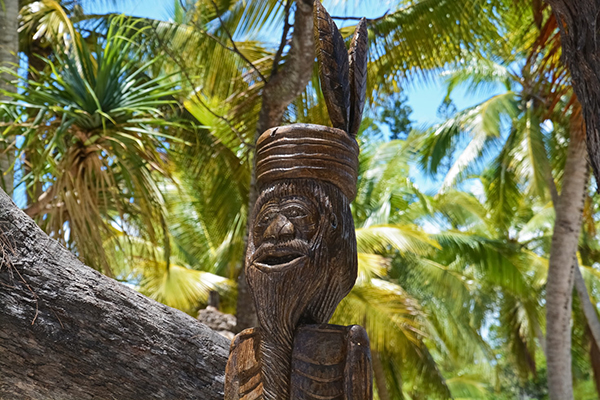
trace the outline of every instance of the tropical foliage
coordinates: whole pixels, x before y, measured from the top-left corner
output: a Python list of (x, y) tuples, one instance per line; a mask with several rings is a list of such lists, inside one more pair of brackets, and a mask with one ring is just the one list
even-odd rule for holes
[[(365, 325), (371, 341), (378, 399), (484, 399), (545, 398), (545, 290), (557, 197), (567, 177), (564, 173), (570, 136), (581, 115), (568, 83), (568, 73), (557, 63), (561, 53), (556, 22), (548, 9), (535, 2), (472, 0), (469, 5), (446, 0), (398, 1), (387, 14), (370, 21), (369, 104), (359, 137), (361, 151), (358, 195), (352, 206), (358, 244), (359, 274), (356, 286), (338, 308), (332, 323)], [(1, 147), (17, 157), (10, 171), (17, 184), (14, 196), (44, 230), (95, 268), (134, 287), (150, 297), (193, 315), (206, 304), (211, 289), (222, 293), (223, 311), (234, 312), (244, 251), (255, 133), (261, 109), (261, 94), (269, 79), (291, 62), (288, 43), (293, 32), (294, 1), (260, 0), (223, 0), (175, 1), (171, 21), (157, 21), (129, 16), (90, 14), (79, 1), (26, 1), (21, 11), (20, 47), (27, 70), (4, 66), (2, 75), (11, 90), (3, 90)], [(478, 91), (492, 90), (496, 93), (473, 107), (445, 114), (446, 120), (421, 131), (413, 130), (402, 86), (436, 77), (446, 81), (448, 106), (456, 88)], [(596, 398), (600, 355), (577, 299), (573, 306), (573, 360), (577, 399)], [(587, 190), (578, 257), (592, 303), (600, 301), (600, 242), (596, 239), (599, 220), (597, 193)], [(301, 95), (287, 107), (283, 123), (307, 122), (329, 125), (315, 66), (313, 76)], [(420, 190), (415, 171), (431, 175), (439, 184), (435, 190)], [(346, 38), (353, 31), (352, 22), (340, 30)], [(352, 15), (352, 1), (343, 10)]]

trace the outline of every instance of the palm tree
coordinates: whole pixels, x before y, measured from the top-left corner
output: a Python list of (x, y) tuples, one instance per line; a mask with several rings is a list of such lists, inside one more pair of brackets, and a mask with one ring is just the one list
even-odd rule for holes
[[(544, 201), (550, 197), (557, 212), (557, 220), (550, 253), (550, 274), (547, 288), (548, 298), (547, 307), (548, 363), (551, 392), (562, 393), (559, 398), (571, 393), (569, 327), (570, 312), (559, 304), (570, 304), (573, 271), (564, 267), (572, 262), (577, 249), (584, 195), (588, 179), (580, 107), (564, 82), (569, 77), (556, 62), (560, 54), (560, 45), (556, 31), (556, 22), (551, 18), (542, 25), (538, 37), (516, 33), (515, 52), (516, 58), (505, 58), (502, 65), (475, 57), (469, 70), (458, 71), (449, 78), (450, 89), (459, 82), (470, 80), (473, 88), (492, 81), (506, 84), (507, 92), (459, 114), (433, 132), (428, 139), (426, 162), (431, 172), (436, 170), (460, 134), (468, 133), (472, 135), (470, 142), (451, 167), (444, 183), (444, 188), (473, 173), (475, 164), (498, 141), (504, 142), (497, 158), (494, 179), (488, 183), (495, 193), (493, 203), (498, 207), (495, 216), (508, 222), (518, 207), (516, 200), (520, 192)], [(560, 146), (563, 156), (548, 158), (547, 149), (555, 149), (565, 130), (567, 132), (569, 147)], [(598, 318), (593, 310), (586, 313), (590, 326), (595, 326)], [(546, 119), (552, 121), (553, 129), (545, 133), (540, 124)], [(520, 62), (523, 66), (517, 74), (505, 66)], [(588, 294), (581, 281), (578, 287), (586, 305)], [(502, 136), (502, 123), (508, 124), (508, 133)], [(562, 179), (562, 184), (555, 184), (555, 176)], [(562, 188), (562, 194), (558, 196), (557, 186)], [(551, 165), (550, 160), (563, 162)]]
[[(422, 215), (425, 208), (415, 199), (426, 199), (398, 169), (407, 171), (412, 144), (397, 141), (379, 145), (371, 144), (361, 157), (361, 171), (359, 199), (352, 207), (356, 217), (359, 254), (359, 279), (355, 288), (339, 307), (333, 321), (344, 324), (359, 323), (367, 326), (380, 374), (376, 384), (381, 398), (401, 395), (404, 385), (420, 388), (411, 395), (447, 398), (455, 387), (466, 391), (466, 379), (446, 382), (439, 363), (449, 351), (453, 358), (462, 361), (461, 350), (469, 347), (481, 362), (486, 359), (486, 347), (471, 320), (454, 317), (450, 304), (456, 304), (455, 294), (461, 292), (464, 300), (470, 296), (464, 282), (468, 279), (461, 271), (452, 271), (432, 258), (440, 251), (438, 242), (414, 223), (415, 213)], [(167, 225), (170, 234), (169, 263), (154, 261), (164, 258), (164, 252), (139, 239), (129, 238), (107, 243), (117, 258), (114, 264), (122, 266), (115, 275), (120, 279), (135, 283), (143, 293), (192, 314), (206, 302), (207, 289), (218, 290), (231, 300), (231, 281), (219, 277), (235, 278), (239, 267), (230, 255), (243, 253), (244, 221), (239, 214), (225, 212), (215, 219), (211, 197), (198, 190), (211, 182), (206, 173), (207, 180), (181, 177), (177, 184), (162, 188), (168, 207)], [(235, 177), (230, 177), (230, 182), (218, 188), (217, 204), (225, 205), (224, 198), (230, 198), (236, 210), (244, 201), (235, 197)], [(438, 286), (428, 283), (432, 293), (422, 305), (422, 297), (413, 297), (409, 291), (419, 294), (424, 281), (444, 283)], [(425, 272), (417, 279), (397, 279), (401, 275), (407, 275), (401, 265), (408, 265)], [(468, 235), (463, 236), (460, 243), (471, 243)], [(438, 311), (443, 304), (449, 304), (442, 313)], [(491, 376), (488, 370), (483, 369), (486, 377)], [(472, 379), (470, 389), (477, 387)], [(459, 368), (462, 364), (458, 362), (454, 367)]]
[[(18, 62), (18, 35), (17, 30), (18, 26), (17, 17), (19, 8), (19, 4), (18, 0), (3, 0), (0, 12), (0, 67), (7, 68), (15, 72)], [(10, 195), (13, 191), (14, 176), (13, 171), (13, 165), (15, 157), (14, 141), (8, 138), (0, 139), (0, 187)], [(6, 76), (0, 76), (0, 90), (14, 92), (14, 88), (6, 84)], [(14, 121), (11, 115), (5, 115), (3, 122), (7, 122)], [(1, 96), (0, 100), (5, 100), (7, 96)]]
[[(199, 115), (198, 111), (206, 115), (203, 117), (196, 117), (200, 120), (202, 119), (206, 120), (206, 117), (218, 118), (214, 114), (221, 116), (226, 115), (225, 120), (226, 125), (231, 125), (231, 120), (233, 120), (242, 114), (238, 111), (246, 111), (253, 112), (253, 107), (236, 108), (224, 106), (224, 113), (212, 113), (210, 107), (206, 107), (206, 105), (221, 105), (225, 103), (223, 101), (219, 101), (220, 95), (216, 94), (202, 97), (199, 100), (195, 93), (191, 98), (191, 104), (196, 103), (196, 115)], [(311, 85), (305, 91), (306, 95), (303, 99), (302, 103), (295, 103), (293, 107), (289, 111), (288, 117), (291, 121), (311, 118), (311, 122), (316, 122), (319, 120), (313, 118), (324, 115), (318, 111), (318, 106), (315, 106), (314, 99), (315, 95), (319, 97), (318, 88), (318, 83), (315, 84)], [(251, 140), (247, 141), (247, 139), (252, 137), (251, 127), (249, 134), (245, 134), (249, 129), (249, 124), (243, 126), (244, 130), (237, 130), (236, 134), (241, 133), (237, 136), (239, 147), (234, 145), (236, 143), (234, 138), (231, 140), (226, 142), (229, 146), (230, 149), (238, 151), (246, 146), (249, 141), (251, 145)], [(250, 70), (255, 80), (251, 89), (244, 89), (244, 93), (245, 99), (250, 99), (257, 98), (253, 95), (260, 92), (260, 88), (263, 83), (256, 77), (258, 72), (262, 71), (259, 67), (247, 65), (247, 69)], [(455, 60), (460, 57), (462, 54), (459, 47), (453, 49), (447, 53), (445, 60)], [(413, 18), (416, 12), (412, 9), (405, 9), (393, 14), (396, 19), (406, 15)], [(440, 41), (436, 41), (440, 34), (437, 31), (433, 41), (427, 42), (432, 46), (440, 47)], [(431, 11), (423, 6), (416, 8), (417, 12), (421, 11), (423, 16), (428, 16)], [(451, 31), (456, 38), (461, 34), (465, 34), (468, 29), (460, 29)], [(216, 18), (222, 25), (226, 15), (230, 16), (235, 14), (234, 12), (230, 13), (224, 12), (220, 14), (222, 19)], [(439, 8), (440, 12), (439, 16), (442, 18), (441, 11), (448, 11), (451, 6), (445, 3), (446, 8)], [(403, 66), (396, 63), (390, 70), (397, 71)], [(404, 31), (398, 32), (391, 29), (388, 23), (388, 32), (393, 31), (394, 35), (400, 34), (401, 36)], [(225, 32), (225, 42), (230, 44), (231, 38)], [(425, 66), (421, 61), (420, 65), (416, 63), (408, 68), (416, 68), (415, 65)], [(378, 63), (382, 65), (387, 61), (378, 59)], [(435, 68), (436, 63), (432, 63), (428, 68)], [(493, 33), (497, 31), (490, 28), (489, 32)], [(386, 74), (377, 74), (374, 76), (382, 76)], [(394, 36), (396, 40), (400, 40), (398, 36)], [(448, 18), (447, 13), (442, 16)], [(378, 66), (374, 61), (373, 66)], [(190, 104), (187, 109), (192, 109)], [(487, 27), (493, 27), (493, 23)], [(235, 116), (229, 116), (235, 112)], [(328, 123), (325, 119), (323, 122), (327, 124)], [(250, 304), (247, 301), (243, 304)], [(450, 14), (454, 16), (459, 14)], [(235, 29), (229, 30), (235, 32)], [(413, 35), (413, 40), (416, 38)], [(269, 71), (266, 68), (264, 71)], [(374, 23), (380, 22), (378, 20)], [(457, 7), (453, 10), (456, 11)], [(219, 117), (218, 119), (222, 121)]]
[[(190, 312), (201, 303), (204, 290), (197, 290), (203, 279), (214, 279), (195, 270), (220, 274), (234, 279), (240, 272), (245, 217), (253, 196), (251, 188), (253, 140), (263, 125), (300, 121), (330, 124), (323, 108), (317, 75), (296, 81), (294, 88), (279, 94), (278, 84), (287, 73), (302, 64), (285, 45), (291, 33), (292, 40), (302, 40), (302, 29), (294, 30), (282, 21), (289, 19), (295, 2), (260, 1), (198, 1), (193, 10), (178, 9), (176, 23), (136, 20), (136, 29), (121, 30), (122, 36), (144, 44), (137, 47), (124, 38), (119, 46), (131, 46), (126, 52), (115, 52), (119, 40), (109, 31), (130, 18), (111, 23), (109, 18), (97, 18), (114, 61), (128, 70), (134, 81), (133, 87), (119, 87), (116, 79), (111, 94), (146, 89), (153, 95), (125, 110), (85, 105), (73, 97), (65, 99), (57, 71), (67, 71), (89, 86), (71, 93), (92, 93), (99, 99), (104, 99), (91, 78), (71, 66), (88, 65), (83, 71), (95, 71), (91, 58), (80, 49), (102, 47), (104, 41), (89, 37), (90, 43), (72, 44), (55, 59), (44, 61), (40, 77), (20, 84), (35, 96), (9, 106), (24, 114), (28, 125), (19, 127), (31, 140), (24, 143), (39, 160), (69, 160), (71, 140), (85, 149), (97, 143), (87, 143), (98, 131), (103, 163), (93, 172), (109, 181), (101, 203), (90, 196), (87, 209), (96, 212), (97, 218), (80, 224), (74, 211), (82, 202), (68, 202), (72, 193), (91, 192), (89, 184), (74, 190), (56, 189), (58, 194), (46, 197), (51, 210), (41, 207), (39, 220), (84, 256), (81, 239), (97, 221), (104, 229), (92, 238), (104, 243), (99, 257), (110, 260), (115, 249), (130, 248), (130, 254), (147, 254), (114, 275), (135, 282), (148, 294)], [(543, 158), (531, 159), (533, 164), (520, 163), (528, 147), (511, 147), (498, 158), (499, 167), (486, 175), (492, 189), (486, 196), (488, 210), (467, 197), (462, 204), (493, 215), (492, 223), (476, 223), (477, 212), (470, 215), (438, 199), (428, 199), (397, 176), (407, 165), (382, 161), (386, 153), (395, 154), (392, 146), (375, 151), (381, 161), (363, 169), (374, 175), (361, 182), (363, 196), (354, 206), (361, 256), (361, 282), (340, 310), (342, 321), (365, 322), (373, 338), (380, 366), (379, 383), (380, 395), (411, 383), (420, 381), (418, 370), (399, 361), (401, 355), (424, 371), (423, 378), (432, 378), (432, 391), (443, 397), (453, 390), (450, 379), (444, 385), (437, 361), (464, 348), (478, 348), (476, 356), (483, 359), (486, 352), (479, 333), (491, 288), (504, 287), (503, 309), (512, 311), (512, 332), (515, 336), (513, 353), (525, 347), (524, 359), (534, 353), (540, 317), (533, 312), (536, 297), (525, 289), (534, 284), (518, 266), (535, 258), (528, 252), (525, 256), (514, 248), (514, 209), (531, 214), (532, 207), (522, 205), (522, 193), (549, 197)], [(475, 0), (470, 8), (456, 2), (438, 0), (413, 2), (371, 22), (370, 97), (390, 91), (407, 76), (425, 76), (451, 62), (463, 61), (466, 50), (477, 55), (501, 37), (496, 13), (485, 13), (499, 4)], [(531, 122), (540, 117), (538, 105), (515, 93), (488, 104), (487, 110), (499, 117)], [(36, 169), (24, 177), (30, 188), (40, 182), (48, 193), (60, 181), (62, 164), (53, 163), (47, 170)], [(440, 213), (435, 203), (447, 210), (447, 224), (437, 236), (426, 235), (414, 221), (430, 212)], [(250, 35), (258, 26), (283, 27), (282, 46), (271, 47), (256, 40)], [(539, 132), (515, 129), (511, 144), (524, 140), (532, 150), (548, 139)], [(194, 301), (185, 302), (170, 296), (183, 275), (189, 273), (195, 283), (180, 293)], [(482, 146), (504, 140), (499, 130), (481, 135), (471, 149), (477, 155)], [(269, 106), (259, 103), (269, 89), (285, 98), (270, 119)], [(184, 121), (162, 123), (155, 117), (178, 115), (170, 107), (176, 98), (185, 106)], [(33, 128), (48, 132), (56, 128), (56, 141), (35, 142)], [(446, 306), (442, 300), (455, 291), (470, 301)], [(163, 51), (168, 56), (141, 67), (130, 56), (138, 54), (142, 62)], [(60, 95), (58, 106), (40, 93), (54, 85), (62, 89), (47, 92)], [(50, 123), (50, 129), (32, 117), (41, 109)], [(49, 222), (42, 214), (69, 222), (67, 226)], [(500, 249), (505, 256), (499, 264), (490, 256)], [(465, 389), (468, 379), (456, 380), (454, 390)], [(187, 194), (181, 198), (194, 203), (191, 208), (171, 193)], [(478, 310), (476, 319), (455, 318), (470, 315), (473, 308)], [(389, 305), (370, 295), (371, 291), (389, 300)], [(383, 310), (384, 319), (376, 320), (376, 309)], [(422, 274), (406, 274), (405, 265)], [(476, 297), (482, 281), (487, 291)], [(217, 279), (211, 283), (213, 288), (225, 283)], [(38, 205), (42, 194), (31, 193)], [(173, 165), (181, 172), (173, 180)], [(158, 242), (164, 242), (164, 250), (155, 249)], [(120, 143), (130, 148), (118, 152)], [(60, 213), (70, 203), (70, 213)], [(347, 37), (353, 27), (342, 30)]]
[[(433, 199), (423, 194), (408, 180), (409, 161), (419, 144), (419, 138), (413, 137), (406, 142), (394, 141), (377, 146), (363, 146), (358, 196), (353, 204), (359, 252), (360, 277), (355, 289), (341, 304), (333, 320), (340, 323), (360, 323), (366, 326), (372, 343), (376, 384), (380, 398), (399, 398), (403, 387), (414, 388), (404, 392), (413, 398), (457, 395), (461, 393), (488, 393), (495, 388), (481, 382), (496, 380), (492, 361), (496, 356), (482, 336), (483, 327), (495, 312), (511, 309), (511, 313), (500, 312), (503, 323), (502, 337), (512, 345), (508, 352), (523, 374), (531, 373), (531, 358), (535, 357), (535, 342), (543, 322), (540, 297), (545, 275), (547, 261), (511, 240), (497, 237), (498, 227), (486, 215), (490, 212), (472, 194), (453, 191)], [(444, 380), (445, 371), (463, 371), (450, 379)], [(426, 234), (420, 226), (433, 226), (438, 233)], [(531, 212), (522, 218), (526, 222), (535, 214)], [(393, 310), (399, 304), (404, 304), (404, 309)]]
[[(259, 0), (247, 2), (202, 0), (184, 13), (178, 8), (179, 24), (162, 25), (162, 32), (171, 32), (160, 40), (165, 46), (171, 43), (176, 45), (177, 51), (170, 50), (171, 56), (179, 66), (206, 65), (197, 62), (196, 54), (206, 54), (193, 48), (202, 41), (206, 44), (200, 48), (212, 49), (216, 51), (208, 65), (217, 60), (226, 67), (237, 65), (246, 83), (231, 92), (231, 86), (216, 85), (214, 80), (207, 81), (203, 79), (201, 84), (202, 98), (194, 96), (198, 106), (213, 112), (237, 134), (238, 146), (244, 148), (252, 166), (253, 144), (259, 134), (268, 128), (284, 122), (301, 120), (304, 113), (294, 105), (287, 107), (302, 93), (311, 78), (310, 73), (314, 60), (312, 56), (312, 17), (303, 2), (267, 0)], [(370, 23), (372, 31), (379, 33), (372, 37), (371, 88), (389, 92), (391, 77), (399, 81), (402, 74), (423, 74), (461, 58), (461, 43), (474, 51), (481, 43), (491, 41), (499, 38), (494, 22), (480, 19), (481, 33), (469, 28), (467, 21), (491, 7), (486, 1), (473, 1), (473, 7), (465, 7), (443, 0), (410, 3)], [(273, 29), (283, 27), (280, 44), (260, 57), (237, 38), (250, 36), (262, 24), (266, 36), (279, 36)], [(251, 178), (248, 210), (253, 206), (257, 193)], [(307, 87), (313, 98), (318, 89), (313, 72), (312, 84)], [(423, 27), (433, 20), (436, 25), (424, 34)], [(200, 74), (214, 75), (214, 70), (204, 67)], [(252, 305), (251, 301), (241, 296), (240, 305)], [(252, 313), (252, 310), (240, 310), (239, 317)], [(352, 26), (342, 31), (346, 37), (352, 33)], [(229, 108), (227, 99), (232, 100), (236, 105)], [(289, 23), (293, 11), (295, 26)], [(212, 42), (204, 40), (207, 36), (216, 40)], [(242, 290), (245, 281), (240, 280)], [(286, 47), (289, 39), (292, 46)]]

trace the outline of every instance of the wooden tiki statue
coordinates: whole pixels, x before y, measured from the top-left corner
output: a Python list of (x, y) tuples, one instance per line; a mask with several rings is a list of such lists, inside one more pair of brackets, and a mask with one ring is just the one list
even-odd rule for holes
[(357, 274), (357, 253), (354, 227), (349, 205), (356, 194), (359, 149), (355, 137), (361, 121), (366, 89), (367, 43), (366, 20), (360, 22), (352, 39), (349, 54), (339, 31), (328, 14), (318, 0), (315, 4), (315, 29), (321, 84), (333, 127), (305, 124), (298, 124), (270, 129), (260, 136), (256, 150), (256, 174), (260, 195), (251, 214), (245, 273), (256, 305), (260, 326), (243, 331), (234, 338), (226, 371), (225, 400), (298, 400), (302, 399), (367, 400), (372, 399), (372, 377), (369, 344), (365, 330), (359, 326), (346, 327), (327, 324), (338, 304), (352, 290)]

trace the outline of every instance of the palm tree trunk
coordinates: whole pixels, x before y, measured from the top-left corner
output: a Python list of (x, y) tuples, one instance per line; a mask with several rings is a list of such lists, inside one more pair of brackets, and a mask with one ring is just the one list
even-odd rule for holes
[[(571, 73), (573, 88), (582, 107), (586, 126), (588, 153), (597, 182), (600, 182), (600, 48), (598, 44), (598, 24), (597, 17), (600, 12), (600, 2), (596, 0), (546, 0), (551, 6), (557, 21), (561, 36), (562, 55)], [(550, 379), (550, 365), (548, 371), (550, 391), (550, 399), (561, 399), (559, 390)], [(569, 359), (569, 379), (570, 377), (570, 357)], [(592, 332), (597, 341), (596, 334)], [(584, 289), (585, 285), (580, 287)]]
[[(265, 85), (262, 95), (262, 104), (254, 140), (254, 144), (263, 132), (272, 127), (279, 125), (282, 121), (285, 110), (294, 99), (302, 93), (311, 78), (315, 56), (314, 49), (313, 26), (313, 0), (296, 0), (296, 9), (294, 17), (294, 28), (290, 50), (287, 56), (287, 60), (281, 71), (274, 68), (269, 80)], [(253, 300), (248, 289), (243, 271), (238, 278), (237, 323), (236, 329), (238, 332), (244, 329), (258, 324)], [(253, 164), (250, 186), (248, 211), (251, 212), (258, 197), (258, 190), (256, 186), (255, 168)], [(282, 43), (287, 41), (286, 35), (283, 36)], [(248, 227), (251, 222), (248, 218)], [(247, 244), (247, 231), (245, 240)]]
[(587, 132), (587, 144), (590, 160), (597, 182), (600, 182), (600, 47), (598, 43), (600, 39), (597, 22), (597, 17), (600, 13), (600, 2), (596, 0), (547, 0), (556, 16), (561, 35), (562, 55), (571, 73), (573, 87), (582, 106)]
[(580, 299), (583, 311), (586, 318), (590, 339), (590, 358), (596, 390), (597, 393), (600, 397), (600, 324), (595, 306), (592, 303), (589, 296), (586, 285), (578, 265), (576, 265), (575, 272), (575, 278), (574, 283), (578, 296)]
[[(4, 0), (0, 5), (0, 66), (14, 69), (18, 60), (17, 56), (18, 50), (18, 24), (19, 0)], [(11, 143), (3, 144), (0, 140), (0, 185), (8, 194), (12, 194), (14, 187), (14, 174), (11, 168), (14, 161), (14, 149), (8, 149)], [(0, 76), (0, 89), (11, 91), (15, 90), (14, 86), (5, 83), (3, 79), (7, 76)], [(0, 96), (0, 100), (5, 100), (7, 96)]]
[(380, 400), (392, 400), (388, 391), (387, 386), (384, 369), (379, 355), (376, 351), (372, 350), (371, 352), (373, 373), (378, 396)]
[(582, 308), (590, 330), (591, 335), (597, 347), (600, 348), (600, 323), (596, 309), (596, 308), (592, 303), (584, 280), (578, 265), (576, 264), (574, 280), (574, 285), (582, 304)]
[[(582, 310), (585, 316), (593, 339), (597, 348), (600, 348), (600, 320), (596, 311), (596, 307), (592, 303), (580, 270), (580, 267), (576, 257), (575, 259), (575, 266), (574, 285), (576, 289), (576, 292), (581, 302)], [(556, 206), (559, 201), (559, 197), (555, 183), (550, 171), (548, 171), (548, 180), (553, 204)], [(544, 353), (546, 355), (545, 339), (541, 331), (536, 332)]]
[(595, 340), (591, 340), (590, 347), (590, 357), (592, 368), (595, 385), (597, 393), (600, 394), (600, 349), (597, 345)]
[(551, 400), (568, 400), (573, 399), (571, 364), (571, 309), (574, 274), (578, 241), (581, 224), (588, 168), (583, 128), (574, 121), (565, 166), (563, 189), (558, 201), (555, 205), (556, 219), (552, 241), (548, 274), (546, 303), (547, 313), (547, 359), (549, 394)]

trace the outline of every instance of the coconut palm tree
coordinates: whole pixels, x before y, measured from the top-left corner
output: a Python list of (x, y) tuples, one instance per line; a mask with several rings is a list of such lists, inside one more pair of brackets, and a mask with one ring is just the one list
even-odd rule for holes
[[(83, 193), (88, 187), (62, 190), (47, 203), (54, 214), (45, 207), (39, 212), (68, 222), (68, 227), (39, 218), (82, 255), (88, 251), (77, 246), (84, 234), (105, 243), (101, 256), (109, 260), (114, 249), (126, 248), (127, 240), (117, 239), (125, 234), (145, 245), (164, 242), (164, 251), (147, 251), (154, 256), (115, 274), (122, 279), (134, 279), (146, 293), (190, 311), (200, 302), (201, 293), (192, 288), (179, 291), (193, 301), (181, 302), (166, 294), (177, 292), (178, 272), (187, 271), (200, 283), (204, 274), (196, 274), (194, 270), (211, 271), (234, 279), (239, 272), (243, 250), (243, 225), (252, 194), (248, 187), (252, 173), (253, 139), (262, 124), (303, 121), (330, 124), (322, 106), (316, 73), (306, 88), (300, 84), (285, 94), (283, 117), (261, 122), (261, 96), (297, 60), (284, 44), (297, 33), (282, 21), (290, 19), (295, 1), (258, 0), (247, 2), (206, 0), (184, 10), (177, 1), (175, 23), (138, 20), (135, 29), (121, 31), (121, 36), (152, 46), (130, 45), (129, 50), (112, 56), (132, 71), (136, 71), (132, 53), (143, 61), (162, 51), (169, 62), (152, 61), (141, 72), (131, 72), (139, 86), (157, 88), (152, 103), (137, 114), (128, 107), (123, 120), (104, 107), (86, 108), (74, 96), (53, 109), (49, 96), (28, 99), (33, 105), (26, 105), (24, 95), (11, 111), (27, 111), (25, 131), (41, 124), (32, 118), (34, 111), (47, 108), (48, 122), (62, 128), (56, 142), (37, 145), (31, 134), (25, 144), (42, 160), (68, 159), (70, 139), (85, 149), (94, 144), (78, 138), (75, 126), (89, 136), (89, 126), (75, 123), (84, 119), (86, 112), (98, 120), (93, 129), (102, 132), (100, 159), (105, 161), (93, 173), (108, 176), (111, 190), (102, 191), (103, 201), (69, 201), (72, 193)], [(446, 201), (447, 225), (441, 230), (456, 229), (437, 236), (426, 235), (411, 218), (423, 218), (427, 212), (442, 214), (430, 201), (406, 182), (393, 180), (408, 166), (394, 163), (388, 170), (381, 162), (363, 170), (374, 175), (364, 180), (363, 197), (354, 206), (361, 257), (361, 279), (340, 316), (355, 314), (345, 320), (366, 324), (371, 333), (381, 365), (378, 388), (382, 397), (386, 388), (402, 388), (400, 376), (408, 383), (419, 382), (419, 370), (432, 380), (432, 391), (444, 397), (453, 389), (434, 362), (463, 348), (478, 348), (476, 357), (485, 358), (486, 346), (478, 346), (480, 328), (487, 308), (483, 307), (494, 288), (504, 287), (503, 309), (512, 311), (512, 327), (518, 326), (514, 352), (526, 348), (524, 355), (531, 356), (539, 318), (532, 309), (536, 305), (526, 288), (533, 282), (519, 266), (533, 256), (520, 254), (514, 242), (514, 210), (531, 213), (531, 207), (522, 206), (523, 192), (549, 197), (542, 164), (527, 167), (519, 158), (527, 154), (527, 146), (498, 158), (502, 167), (485, 175), (492, 189), (486, 195), (488, 209), (465, 197), (463, 205), (493, 215), (493, 223), (476, 223), (477, 212), (469, 215)], [(470, 8), (456, 2), (438, 0), (404, 3), (384, 17), (371, 21), (370, 97), (390, 91), (407, 76), (423, 76), (450, 62), (465, 62), (465, 50), (476, 54), (501, 37), (496, 13), (489, 12), (501, 2), (473, 1)], [(93, 71), (93, 62), (77, 61), (81, 49), (95, 45), (80, 43), (43, 64), (42, 81), (22, 83), (24, 90), (41, 92), (43, 85), (62, 85), (53, 70), (74, 72), (79, 64)], [(498, 117), (519, 119), (528, 113), (530, 122), (540, 117), (534, 100), (530, 107), (520, 96), (508, 96), (488, 105)], [(46, 193), (55, 186), (61, 170), (55, 162), (52, 171), (36, 170), (26, 175), (29, 187), (40, 181)], [(81, 204), (91, 204), (101, 217), (71, 231), (71, 220), (78, 221), (74, 210)], [(250, 34), (261, 26), (268, 34), (283, 27), (282, 46), (268, 46)], [(156, 117), (177, 114), (169, 109), (172, 99), (179, 99), (185, 108), (185, 122), (160, 124)], [(532, 150), (541, 143), (539, 132), (516, 129), (511, 143), (524, 141)], [(470, 149), (477, 154), (483, 145), (503, 140), (500, 128), (496, 134), (483, 135)], [(109, 45), (118, 39), (107, 40), (113, 26), (109, 18), (97, 18)], [(440, 300), (450, 293), (461, 293), (466, 301), (447, 306)], [(378, 323), (376, 310), (388, 305), (371, 296), (371, 292), (389, 300), (389, 309)], [(194, 205), (189, 208), (173, 199), (180, 189)], [(532, 179), (526, 190), (514, 175), (518, 172)], [(115, 140), (114, 134), (132, 126), (139, 130)], [(99, 236), (88, 232), (98, 220), (104, 228)], [(112, 93), (127, 92), (116, 78)], [(172, 165), (182, 172), (173, 187)], [(487, 282), (481, 297), (474, 296), (482, 281)], [(92, 92), (99, 100), (101, 93), (86, 87), (80, 93)], [(406, 276), (407, 265), (421, 274)], [(502, 262), (495, 262), (492, 255), (503, 254)], [(72, 207), (70, 213), (60, 213), (68, 203)], [(465, 389), (468, 378), (455, 384)], [(378, 192), (369, 187), (380, 181)], [(96, 88), (86, 76), (83, 83)], [(116, 151), (121, 143), (128, 151)], [(116, 144), (107, 147), (106, 137)], [(347, 37), (353, 27), (342, 30)], [(410, 369), (408, 362), (423, 369)]]
[[(309, 75), (315, 59), (312, 55), (312, 17), (304, 2), (268, 0), (244, 1), (222, 1), (205, 0), (186, 5), (185, 11), (176, 3), (177, 22), (173, 24), (160, 24), (155, 27), (164, 49), (173, 44), (177, 50), (169, 49), (170, 56), (182, 70), (197, 71), (203, 78), (190, 87), (195, 94), (190, 99), (195, 106), (219, 118), (236, 137), (237, 146), (248, 158), (252, 178), (253, 145), (258, 135), (268, 128), (283, 123), (303, 120), (307, 114), (295, 101), (304, 91), (314, 99), (319, 91), (317, 74)], [(454, 2), (437, 0), (429, 1), (398, 3), (397, 9), (369, 23), (372, 30), (369, 97), (372, 98), (375, 88), (382, 93), (392, 90), (405, 75), (421, 76), (460, 58), (464, 47), (477, 52), (487, 43), (500, 38), (494, 20), (477, 18), (479, 31), (471, 29), (468, 21), (490, 9), (490, 2), (475, 0), (471, 7), (463, 7)], [(265, 45), (264, 50), (256, 51), (249, 38), (281, 36), (281, 42), (274, 47)], [(249, 308), (252, 303), (247, 297), (241, 296), (239, 317), (254, 313)], [(256, 191), (251, 178), (247, 210), (252, 207), (256, 197)], [(228, 85), (229, 79), (213, 79), (215, 72), (233, 78), (236, 86)], [(347, 37), (351, 35), (353, 27), (347, 27), (341, 31)], [(197, 61), (206, 54), (203, 49), (210, 51), (211, 57)], [(209, 68), (219, 61), (219, 69)], [(245, 280), (240, 279), (242, 294)], [(247, 327), (240, 318), (240, 328)], [(289, 23), (294, 13), (294, 24)], [(260, 35), (255, 34), (260, 26)]]
[[(17, 30), (18, 26), (17, 19), (19, 4), (18, 0), (3, 0), (0, 12), (0, 66), (15, 71), (18, 64), (18, 34)], [(12, 194), (14, 181), (13, 167), (14, 159), (14, 141), (10, 139), (0, 138), (0, 187), (5, 190), (8, 194)], [(12, 86), (0, 82), (0, 89), (10, 92), (15, 90)], [(5, 115), (3, 122), (15, 121), (10, 115)], [(6, 76), (1, 76), (2, 81), (6, 81)], [(3, 95), (0, 99), (6, 99)]]
[[(547, 290), (548, 369), (553, 391), (562, 390), (571, 393), (569, 327), (570, 312), (565, 313), (559, 304), (570, 303), (571, 291), (569, 287), (571, 270), (563, 267), (572, 263), (576, 250), (589, 171), (585, 159), (585, 145), (580, 107), (568, 85), (568, 73), (557, 63), (560, 52), (556, 22), (551, 18), (538, 20), (539, 34), (533, 36), (518, 29), (514, 30), (513, 57), (503, 58), (502, 65), (488, 59), (469, 57), (471, 67), (466, 70), (456, 71), (449, 76), (450, 91), (457, 83), (469, 81), (473, 90), (490, 82), (503, 83), (507, 91), (477, 106), (462, 112), (433, 131), (427, 139), (424, 162), (430, 171), (436, 171), (441, 161), (449, 154), (452, 144), (461, 143), (460, 135), (471, 135), (469, 142), (448, 171), (442, 190), (473, 174), (477, 169), (477, 162), (490, 157), (484, 154), (500, 143), (501, 149), (496, 158), (494, 178), (488, 183), (496, 210), (493, 214), (505, 227), (518, 209), (518, 193), (544, 201), (551, 198), (558, 215), (552, 245), (548, 248), (551, 270)], [(577, 268), (576, 271), (577, 286), (585, 308), (589, 326), (593, 327), (598, 325), (596, 312), (588, 301), (588, 293)], [(552, 121), (544, 130), (543, 121)], [(533, 19), (526, 27), (535, 26)], [(562, 189), (560, 197), (557, 189)]]

